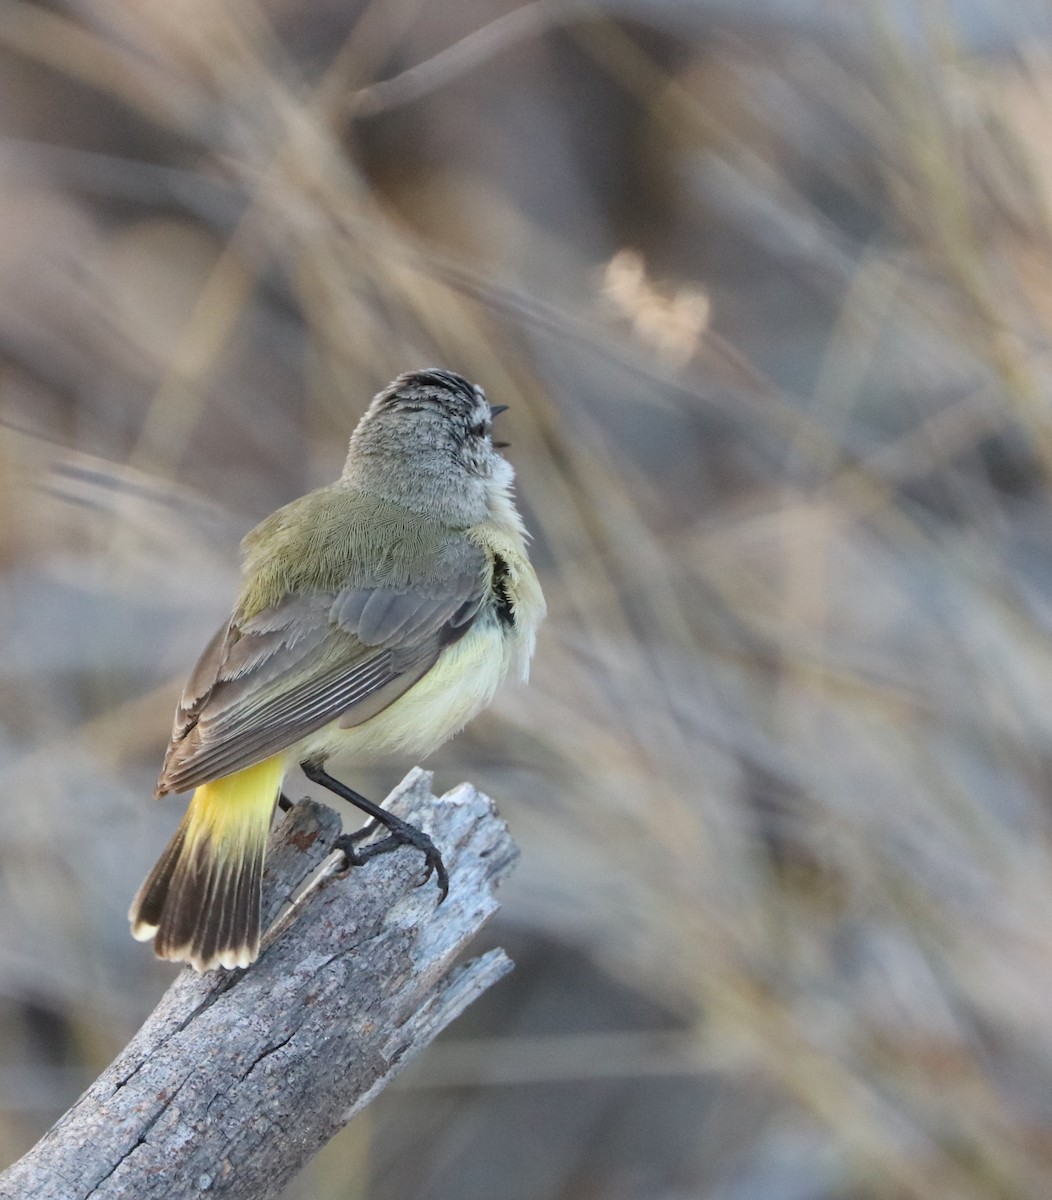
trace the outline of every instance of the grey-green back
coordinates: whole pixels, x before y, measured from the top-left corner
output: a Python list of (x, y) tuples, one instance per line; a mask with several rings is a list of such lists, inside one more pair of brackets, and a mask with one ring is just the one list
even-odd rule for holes
[(493, 568), (485, 552), (457, 530), (337, 483), (303, 497), (273, 514), (245, 538), (243, 590), (230, 620), (212, 639), (191, 675), (178, 709), (157, 792), (180, 791), (239, 770), (282, 750), (341, 716), (346, 726), (362, 723), (397, 699), (435, 664), (443, 648), (467, 632), (489, 595)]

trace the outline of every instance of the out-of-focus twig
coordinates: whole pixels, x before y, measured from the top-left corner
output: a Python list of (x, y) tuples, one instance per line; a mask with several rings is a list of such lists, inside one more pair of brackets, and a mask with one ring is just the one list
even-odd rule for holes
[(532, 0), (515, 8), (480, 27), (438, 53), (391, 78), (375, 82), (354, 93), (349, 103), (350, 114), (355, 117), (375, 115), (419, 99), (463, 74), (521, 40), (539, 35), (556, 25), (583, 14), (584, 8), (566, 3), (557, 6), (548, 0)]

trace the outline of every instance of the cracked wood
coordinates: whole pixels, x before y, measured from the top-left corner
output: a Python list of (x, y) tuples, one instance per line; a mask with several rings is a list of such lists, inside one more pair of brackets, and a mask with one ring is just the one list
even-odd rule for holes
[(264, 922), (272, 924), (259, 961), (247, 971), (216, 971), (202, 977), (184, 969), (126, 1049), (32, 1150), (0, 1176), (0, 1196), (6, 1200), (147, 1200), (208, 1195), (262, 1200), (275, 1196), (302, 1165), (477, 996), (512, 966), (500, 949), (456, 966), (458, 956), (497, 907), (493, 889), (512, 867), (517, 851), (490, 801), (466, 784), (438, 800), (431, 795), (429, 774), (415, 769), (387, 800), (386, 808), (428, 829), (452, 874), (449, 899), (438, 909), (433, 881), (419, 888), (420, 854), (405, 848), (341, 876), (329, 848), (341, 829), (336, 812), (311, 800), (299, 803), (273, 835), (264, 886)]

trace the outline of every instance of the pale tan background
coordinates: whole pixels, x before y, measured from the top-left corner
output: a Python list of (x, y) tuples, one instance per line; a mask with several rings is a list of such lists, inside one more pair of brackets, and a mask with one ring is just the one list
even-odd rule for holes
[[(468, 777), (495, 796), (524, 850), (493, 939), (511, 950), (519, 967), (315, 1162), (287, 1200), (681, 1200), (988, 1200), (1045, 1196), (1052, 1155), (1052, 604), (1052, 256), (1052, 24), (1042, 4), (686, 2), (595, 4), (322, 0), (0, 3), (0, 1152), (6, 1162), (30, 1144), (125, 1042), (173, 974), (126, 935), (126, 903), (182, 811), (149, 799), (181, 678), (231, 601), (238, 539), (261, 515), (338, 471), (349, 431), (371, 394), (403, 368), (441, 363), (480, 381), (499, 404), (551, 609), (528, 690), (512, 691), (433, 761), (441, 789)], [(347, 778), (379, 797), (410, 763)]]

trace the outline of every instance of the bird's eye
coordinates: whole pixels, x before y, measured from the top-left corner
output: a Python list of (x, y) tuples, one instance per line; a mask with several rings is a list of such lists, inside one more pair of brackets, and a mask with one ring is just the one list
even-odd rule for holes
[(482, 422), (478, 422), (471, 426), (468, 432), (471, 437), (479, 439), (483, 438), (487, 435), (489, 431), (486, 423)]

